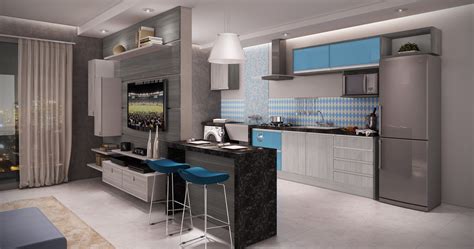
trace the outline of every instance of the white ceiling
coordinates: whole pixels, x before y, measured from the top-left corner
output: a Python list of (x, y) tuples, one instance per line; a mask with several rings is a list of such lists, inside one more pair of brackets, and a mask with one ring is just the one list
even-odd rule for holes
[(106, 11), (115, 5), (120, 3), (122, 0), (0, 0), (0, 15), (47, 22), (57, 23), (74, 26), (79, 26), (87, 22)]
[[(0, 15), (78, 26), (78, 31), (80, 35), (100, 38), (111, 34), (150, 17), (177, 6), (189, 7), (193, 9), (193, 43), (207, 47), (211, 46), (216, 34), (225, 31), (224, 22), (226, 15), (229, 19), (229, 31), (239, 33), (244, 45), (251, 45), (269, 41), (275, 38), (282, 37), (282, 33), (290, 33), (289, 38), (372, 22), (379, 21), (467, 4), (474, 0), (324, 0), (40, 0), (0, 0)], [(150, 13), (144, 13), (143, 8), (151, 8), (156, 11)], [(101, 34), (100, 29), (108, 30), (108, 34)], [(396, 12), (400, 8), (407, 9), (402, 13)]]

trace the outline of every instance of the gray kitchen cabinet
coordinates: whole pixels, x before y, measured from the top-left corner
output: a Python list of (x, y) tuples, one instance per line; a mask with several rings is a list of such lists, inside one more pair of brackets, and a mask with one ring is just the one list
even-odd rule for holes
[(279, 178), (348, 193), (367, 197), (374, 198), (376, 186), (375, 181), (377, 158), (377, 138), (346, 135), (338, 135), (318, 133), (304, 132), (282, 131), (282, 171), (277, 173)]
[(306, 162), (306, 175), (309, 176), (314, 177), (328, 181), (332, 181), (333, 175), (333, 151), (334, 135), (330, 134), (310, 133), (306, 133), (306, 154), (305, 158)]
[(111, 61), (96, 59), (88, 61), (88, 116), (94, 116), (95, 110), (95, 103), (96, 99), (95, 90), (95, 86), (100, 83), (100, 82), (103, 77), (110, 78), (114, 77), (115, 63), (114, 61)]
[(302, 132), (293, 132), (283, 131), (282, 134), (282, 171), (296, 174), (301, 175), (306, 175), (306, 133)]
[(211, 63), (211, 90), (232, 90), (239, 89), (239, 81), (240, 79), (239, 74), (239, 70), (240, 64), (217, 64)]
[(376, 161), (376, 138), (370, 137), (349, 136), (341, 135), (335, 135), (334, 140), (334, 184), (342, 188), (344, 192), (357, 194), (368, 197), (374, 197), (375, 184), (374, 183), (374, 172)]
[(94, 135), (99, 137), (118, 136), (122, 136), (122, 83), (120, 78), (100, 78), (95, 85), (94, 91), (95, 97), (94, 120)]

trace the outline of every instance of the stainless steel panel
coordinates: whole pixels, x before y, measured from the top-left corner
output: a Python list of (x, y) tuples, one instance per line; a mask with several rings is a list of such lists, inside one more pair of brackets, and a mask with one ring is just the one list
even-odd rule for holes
[(428, 87), (427, 76), (427, 67), (428, 55), (415, 55), (413, 56), (406, 56), (383, 59), (380, 64), (380, 103), (383, 109), (383, 114), (381, 117), (381, 137), (387, 137), (413, 139), (428, 139), (428, 126), (427, 122), (428, 112), (428, 102), (427, 91)]
[(427, 182), (428, 174), (428, 141), (397, 139), (381, 138), (380, 148), (381, 158), (379, 173), (379, 197), (401, 202), (423, 206), (428, 206)]

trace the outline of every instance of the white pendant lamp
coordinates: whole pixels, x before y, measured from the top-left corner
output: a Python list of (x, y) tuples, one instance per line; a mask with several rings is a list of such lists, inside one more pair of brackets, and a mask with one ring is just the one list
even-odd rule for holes
[(234, 33), (227, 32), (229, 24), (230, 15), (228, 14), (228, 10), (226, 10), (227, 14), (225, 18), (225, 30), (226, 32), (218, 34), (215, 42), (211, 51), (208, 61), (215, 64), (242, 64), (245, 60), (244, 52), (241, 45), (238, 35)]
[(239, 64), (244, 62), (245, 60), (244, 52), (240, 43), (238, 35), (233, 33), (219, 33), (210, 54), (208, 61), (211, 63), (220, 64)]

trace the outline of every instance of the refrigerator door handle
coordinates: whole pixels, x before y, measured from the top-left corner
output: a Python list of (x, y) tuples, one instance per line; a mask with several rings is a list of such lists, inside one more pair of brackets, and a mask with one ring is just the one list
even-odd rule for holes
[(380, 137), (378, 143), (379, 143), (378, 154), (378, 166), (379, 170), (382, 170), (382, 140)]
[(379, 128), (379, 136), (382, 136), (382, 104), (380, 104), (378, 105), (379, 113), (379, 122), (378, 122), (380, 127)]

